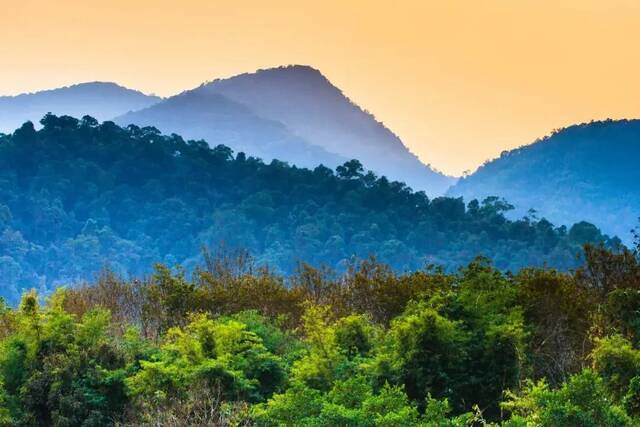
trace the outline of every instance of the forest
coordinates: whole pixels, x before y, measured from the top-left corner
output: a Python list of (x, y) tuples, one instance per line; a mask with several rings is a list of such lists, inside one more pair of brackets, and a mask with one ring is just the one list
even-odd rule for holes
[(222, 241), (227, 248), (248, 250), (257, 266), (268, 267), (274, 274), (291, 275), (300, 261), (345, 273), (354, 264), (374, 255), (396, 273), (415, 271), (434, 265), (451, 274), (480, 255), (490, 258), (498, 271), (506, 272), (528, 267), (553, 267), (565, 272), (578, 267), (583, 261), (581, 246), (586, 243), (602, 244), (609, 249), (620, 248), (620, 239), (605, 235), (591, 223), (579, 222), (571, 226), (557, 226), (532, 214), (515, 220), (504, 217), (513, 207), (506, 201), (494, 196), (480, 200), (440, 197), (432, 199), (406, 185), (366, 171), (358, 160), (351, 160), (333, 170), (323, 166), (305, 170), (274, 159), (269, 163), (221, 145), (212, 148), (204, 141), (185, 140), (177, 135), (163, 135), (155, 128), (130, 125), (126, 129), (108, 121), (101, 123), (88, 115), (80, 119), (49, 114), (41, 120), (39, 130), (29, 121), (10, 135), (0, 135), (0, 293), (10, 305), (17, 305), (24, 290), (34, 288), (42, 295), (49, 295), (56, 287), (96, 280), (96, 273), (105, 267), (124, 278), (147, 277), (156, 261), (172, 268), (180, 264), (188, 275), (204, 262), (203, 247), (216, 248)]
[(452, 273), (433, 267), (401, 274), (372, 258), (354, 263), (342, 274), (300, 263), (293, 274), (284, 277), (258, 265), (243, 251), (205, 252), (203, 263), (191, 273), (159, 264), (146, 279), (126, 280), (106, 269), (92, 285), (57, 289), (44, 301), (35, 291), (25, 292), (16, 308), (0, 303), (0, 425), (63, 426), (145, 425), (150, 426), (476, 426), (632, 426), (640, 423), (640, 251), (585, 245), (584, 263), (571, 273), (547, 268), (525, 268), (505, 274), (481, 257)]

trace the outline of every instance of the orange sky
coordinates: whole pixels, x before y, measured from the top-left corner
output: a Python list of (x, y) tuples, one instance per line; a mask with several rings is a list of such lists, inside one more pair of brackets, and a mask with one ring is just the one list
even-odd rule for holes
[(282, 64), (309, 64), (319, 69), (351, 98), (387, 124), (423, 160), (450, 174), (475, 168), (486, 159), (497, 156), (502, 150), (528, 143), (556, 128), (573, 123), (604, 118), (640, 117), (640, 0), (472, 0), (408, 1), (346, 0), (296, 1), (144, 0), (40, 0), (0, 0), (0, 94), (12, 94), (92, 80), (110, 81), (166, 96), (197, 85), (203, 81)]

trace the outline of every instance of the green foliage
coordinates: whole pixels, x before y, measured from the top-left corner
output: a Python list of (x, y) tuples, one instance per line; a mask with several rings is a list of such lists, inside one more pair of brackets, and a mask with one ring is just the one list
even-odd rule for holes
[(622, 407), (612, 404), (602, 380), (592, 370), (585, 370), (573, 376), (560, 389), (554, 390), (550, 389), (543, 381), (537, 383), (529, 382), (527, 386), (519, 396), (509, 394), (510, 399), (503, 404), (504, 409), (512, 413), (512, 417), (505, 425), (510, 426), (599, 426), (606, 427), (631, 426), (631, 420)]
[(401, 387), (394, 387), (386, 385), (375, 394), (366, 378), (357, 376), (343, 381), (338, 381), (328, 393), (324, 394), (311, 388), (298, 386), (288, 390), (285, 394), (274, 396), (266, 405), (258, 406), (254, 413), (255, 419), (259, 425), (307, 425), (330, 426), (340, 425), (359, 426), (402, 426), (421, 425), (421, 416), (415, 406), (411, 404)]
[(625, 408), (629, 414), (635, 417), (640, 416), (640, 377), (636, 376), (631, 379), (627, 392), (624, 397), (623, 402)]
[(152, 397), (167, 398), (179, 396), (191, 387), (197, 384), (204, 387), (218, 389), (225, 400), (245, 400), (251, 402), (264, 400), (280, 387), (284, 379), (284, 372), (281, 359), (268, 351), (259, 336), (248, 330), (245, 324), (232, 320), (218, 322), (199, 314), (183, 329), (173, 328), (168, 331), (165, 343), (161, 346), (160, 351), (152, 360), (141, 361), (140, 370), (126, 381), (132, 394), (143, 399)]
[[(513, 275), (500, 272), (485, 259), (477, 259), (454, 274), (435, 269), (400, 275), (370, 259), (354, 265), (341, 277), (305, 265), (289, 282), (269, 271), (248, 269), (243, 256), (236, 260), (212, 258), (190, 278), (181, 269), (158, 266), (154, 275), (145, 280), (126, 281), (107, 273), (92, 286), (58, 290), (43, 301), (35, 291), (26, 292), (16, 308), (0, 304), (0, 425), (118, 425), (407, 426), (456, 427), (482, 425), (536, 426), (630, 426), (640, 423), (640, 351), (632, 324), (635, 301), (637, 259), (599, 249), (575, 274), (531, 268)], [(612, 308), (626, 307), (617, 318)]]
[(52, 424), (57, 425), (104, 425), (121, 410), (126, 399), (122, 378), (118, 375), (125, 362), (113, 338), (106, 333), (110, 323), (109, 313), (103, 310), (90, 311), (78, 320), (62, 308), (66, 293), (60, 290), (49, 298), (47, 305), (41, 309), (35, 292), (24, 294), (17, 316), (18, 320), (16, 329), (1, 342), (0, 370), (5, 412), (13, 421), (30, 425)]
[(607, 299), (607, 303), (604, 308), (605, 310), (604, 316), (611, 329), (620, 333), (635, 344), (640, 344), (640, 289), (626, 289), (616, 289), (609, 293)]
[(347, 353), (347, 357), (366, 356), (372, 348), (373, 329), (364, 316), (352, 315), (341, 319), (337, 323), (335, 329), (335, 339), (337, 347), (342, 351)]
[(405, 314), (393, 321), (390, 331), (391, 343), (391, 353), (384, 361), (391, 360), (393, 364), (398, 365), (393, 367), (400, 380), (405, 386), (410, 397), (416, 400), (424, 400), (428, 391), (439, 397), (451, 397), (455, 392), (451, 387), (456, 381), (459, 367), (463, 363), (468, 336), (464, 333), (461, 323), (450, 320), (440, 315), (437, 311), (423, 303), (419, 303), (410, 306)]
[(622, 398), (628, 390), (631, 380), (635, 377), (640, 374), (640, 351), (634, 349), (628, 341), (619, 336), (612, 336), (605, 338), (596, 340), (596, 346), (592, 354), (593, 364), (594, 370), (602, 377), (613, 394), (618, 399)]

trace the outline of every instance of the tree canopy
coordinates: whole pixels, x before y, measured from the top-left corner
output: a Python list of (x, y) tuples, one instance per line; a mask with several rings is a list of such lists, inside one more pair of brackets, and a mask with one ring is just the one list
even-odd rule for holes
[(345, 272), (352, 261), (374, 255), (397, 271), (412, 271), (432, 263), (453, 270), (480, 255), (489, 256), (500, 270), (515, 270), (521, 267), (547, 265), (566, 270), (577, 266), (581, 244), (598, 241), (614, 247), (617, 243), (586, 222), (567, 229), (533, 217), (509, 221), (504, 214), (512, 207), (496, 197), (465, 202), (460, 198), (428, 198), (423, 192), (414, 192), (404, 184), (370, 173), (355, 159), (337, 168), (337, 172), (323, 166), (304, 170), (276, 160), (267, 164), (242, 152), (235, 154), (226, 146), (209, 147), (205, 141), (185, 141), (178, 135), (163, 136), (155, 127), (120, 127), (111, 122), (99, 123), (91, 117), (76, 118), (49, 114), (41, 120), (41, 130), (28, 121), (11, 135), (0, 135), (0, 294), (16, 304), (23, 289), (34, 287), (45, 295), (58, 285), (93, 279), (103, 265), (129, 277), (146, 275), (155, 262), (182, 266), (189, 272), (202, 260), (202, 247), (216, 247), (222, 242), (233, 248), (244, 248), (256, 257), (257, 262), (285, 275), (293, 272), (299, 260)]
[(526, 268), (512, 274), (501, 273), (485, 259), (477, 259), (455, 273), (432, 268), (401, 275), (374, 260), (362, 261), (340, 276), (303, 264), (290, 280), (265, 269), (255, 268), (246, 256), (211, 257), (188, 279), (184, 271), (157, 264), (154, 274), (143, 280), (127, 280), (107, 271), (92, 285), (58, 290), (43, 303), (35, 292), (26, 292), (15, 309), (0, 302), (0, 425), (36, 425), (101, 426), (105, 425), (336, 426), (632, 426), (640, 423), (640, 266), (637, 252), (586, 246), (586, 262), (572, 274), (544, 268)]

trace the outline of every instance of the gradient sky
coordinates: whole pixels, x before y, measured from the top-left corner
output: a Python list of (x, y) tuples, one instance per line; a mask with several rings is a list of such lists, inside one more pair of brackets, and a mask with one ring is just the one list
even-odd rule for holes
[(59, 0), (54, 1), (0, 0), (0, 94), (14, 94), (86, 81), (112, 81), (158, 95), (170, 95), (212, 79), (278, 65), (298, 63), (317, 67), (352, 99), (390, 127), (424, 161), (447, 173), (460, 174), (499, 154), (502, 150), (526, 144), (558, 127), (593, 119), (640, 117), (640, 0), (501, 0), (379, 1), (373, 0), (271, 1)]

